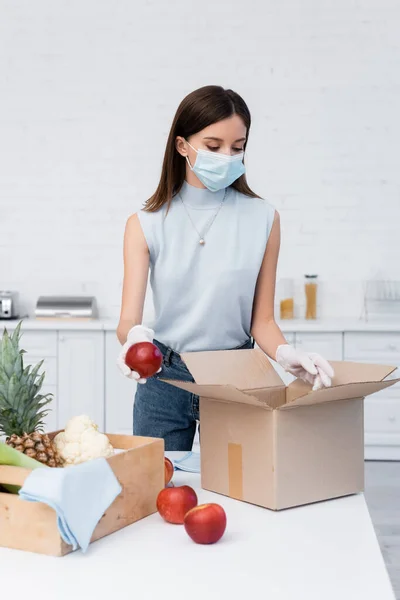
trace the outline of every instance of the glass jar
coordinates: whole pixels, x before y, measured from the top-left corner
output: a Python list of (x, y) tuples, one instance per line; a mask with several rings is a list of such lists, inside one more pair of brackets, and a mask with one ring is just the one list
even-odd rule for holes
[(305, 319), (317, 319), (317, 275), (305, 275), (305, 288), (306, 306), (306, 310)]
[(281, 320), (294, 318), (294, 283), (292, 279), (283, 279), (279, 281), (280, 293), (280, 318)]

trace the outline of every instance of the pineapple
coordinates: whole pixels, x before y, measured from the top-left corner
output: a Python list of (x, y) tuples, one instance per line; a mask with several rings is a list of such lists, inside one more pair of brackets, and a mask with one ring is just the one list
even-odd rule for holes
[(12, 447), (46, 465), (52, 467), (62, 466), (62, 461), (53, 443), (47, 434), (43, 433), (43, 419), (50, 411), (44, 408), (52, 399), (52, 394), (43, 395), (39, 394), (45, 376), (43, 372), (39, 377), (38, 372), (43, 363), (43, 359), (31, 371), (31, 364), (24, 369), (23, 360), (24, 350), (19, 349), (21, 321), (17, 326), (11, 337), (5, 327), (0, 346), (0, 435), (5, 435), (7, 444)]

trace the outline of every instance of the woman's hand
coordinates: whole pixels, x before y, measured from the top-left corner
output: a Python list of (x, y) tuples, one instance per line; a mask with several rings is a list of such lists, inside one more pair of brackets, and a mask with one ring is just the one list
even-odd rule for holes
[(125, 360), (128, 349), (133, 345), (140, 342), (148, 342), (153, 343), (154, 335), (154, 331), (141, 325), (136, 325), (130, 329), (128, 333), (127, 340), (123, 345), (117, 359), (117, 364), (123, 374), (127, 377), (135, 380), (140, 384), (146, 383), (147, 379), (140, 377), (139, 373), (130, 369), (130, 367), (126, 364)]
[(276, 361), (281, 365), (284, 370), (305, 381), (313, 385), (313, 390), (317, 390), (323, 387), (331, 387), (331, 378), (335, 375), (331, 366), (323, 357), (316, 353), (308, 353), (297, 350), (292, 346), (288, 344), (278, 346), (276, 354)]

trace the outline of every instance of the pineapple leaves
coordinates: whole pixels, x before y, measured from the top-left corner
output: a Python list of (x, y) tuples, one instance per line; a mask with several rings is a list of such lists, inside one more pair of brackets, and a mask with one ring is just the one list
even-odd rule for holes
[(16, 373), (13, 373), (10, 379), (9, 378), (8, 391), (7, 398), (9, 399), (14, 398), (18, 398), (19, 391), (21, 386), (20, 382), (17, 377)]
[(35, 385), (35, 393), (39, 392), (39, 391), (41, 388), (42, 387), (45, 376), (45, 372), (43, 372), (39, 378), (39, 379)]
[(16, 374), (19, 379), (22, 375), (23, 371), (23, 358), (21, 354), (18, 354), (18, 355), (15, 361), (14, 368), (14, 374)]
[(14, 368), (13, 353), (13, 348), (8, 334), (5, 330), (2, 340), (2, 365), (7, 377), (11, 377), (13, 373)]
[(8, 379), (4, 370), (0, 364), (0, 395), (6, 396), (8, 385)]
[(26, 351), (18, 349), (19, 340), (21, 336), (20, 334), (20, 330), (22, 322), (20, 322), (15, 329), (11, 339), (6, 328), (4, 328), (4, 331), (0, 346), (0, 365), (8, 377), (11, 377), (13, 370), (19, 377), (23, 369), (23, 361), (22, 354)]
[(17, 325), (12, 336), (11, 341), (15, 351), (17, 352), (19, 347), (19, 342), (22, 334), (20, 332), (22, 324), (21, 320)]
[(31, 376), (33, 380), (36, 379), (38, 372), (42, 365), (43, 365), (44, 359), (43, 359), (32, 369)]
[(21, 336), (21, 321), (15, 329), (11, 338), (6, 329), (0, 342), (0, 434), (4, 434), (8, 437), (14, 434), (21, 436), (25, 433), (31, 433), (43, 428), (43, 420), (50, 411), (47, 407), (53, 399), (53, 394), (39, 394), (45, 378), (45, 372), (38, 373), (45, 360), (41, 360), (36, 366), (29, 365), (24, 368), (23, 359), (24, 350), (18, 349)]

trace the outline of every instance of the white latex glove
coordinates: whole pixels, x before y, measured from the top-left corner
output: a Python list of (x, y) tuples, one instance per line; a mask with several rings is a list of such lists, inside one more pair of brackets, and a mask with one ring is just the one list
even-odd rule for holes
[(313, 390), (317, 390), (323, 387), (331, 387), (331, 378), (335, 375), (331, 366), (323, 357), (316, 353), (310, 353), (297, 350), (292, 346), (288, 344), (283, 344), (278, 347), (276, 354), (276, 361), (282, 366), (284, 370), (305, 381), (313, 385)]
[[(130, 369), (128, 365), (125, 362), (126, 354), (129, 348), (133, 345), (140, 342), (148, 342), (152, 343), (154, 338), (154, 332), (153, 330), (141, 325), (134, 325), (128, 333), (127, 340), (122, 347), (117, 359), (117, 364), (123, 374), (127, 377), (135, 380), (140, 384), (146, 383), (147, 379), (140, 377), (139, 373)], [(161, 368), (157, 371), (160, 372)]]

